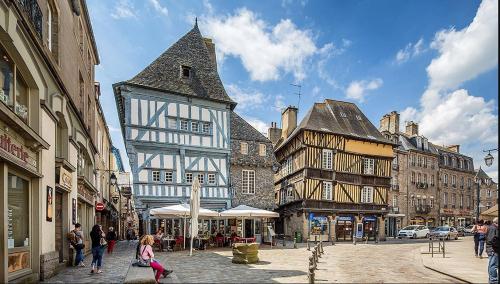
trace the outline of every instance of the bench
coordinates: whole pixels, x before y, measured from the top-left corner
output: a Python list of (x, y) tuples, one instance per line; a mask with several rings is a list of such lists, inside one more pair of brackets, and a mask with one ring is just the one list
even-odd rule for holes
[(131, 261), (125, 278), (124, 283), (156, 283), (154, 272), (152, 268), (150, 267), (145, 267), (133, 266)]

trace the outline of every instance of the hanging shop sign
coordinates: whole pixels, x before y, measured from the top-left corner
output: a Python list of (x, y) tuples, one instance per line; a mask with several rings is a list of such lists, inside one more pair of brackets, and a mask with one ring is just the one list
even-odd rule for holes
[(0, 156), (12, 162), (16, 163), (20, 165), (36, 172), (37, 170), (37, 157), (36, 153), (30, 150), (25, 144), (23, 139), (19, 137), (15, 138), (16, 137), (15, 133), (11, 133), (10, 129), (8, 134), (5, 130), (4, 124), (0, 122)]
[(71, 190), (72, 186), (72, 176), (71, 172), (68, 171), (62, 167), (60, 167), (59, 174), (59, 185), (69, 190)]

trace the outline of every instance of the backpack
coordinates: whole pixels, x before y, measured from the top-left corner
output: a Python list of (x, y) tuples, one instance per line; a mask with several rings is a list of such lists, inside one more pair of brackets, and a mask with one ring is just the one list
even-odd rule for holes
[(74, 231), (73, 230), (68, 233), (67, 234), (67, 238), (71, 245), (71, 246), (75, 247), (77, 243), (76, 235)]

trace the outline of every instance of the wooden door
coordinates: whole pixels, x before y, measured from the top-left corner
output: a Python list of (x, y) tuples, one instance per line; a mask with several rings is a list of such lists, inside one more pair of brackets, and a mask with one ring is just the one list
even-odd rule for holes
[(59, 192), (56, 191), (55, 198), (55, 236), (56, 250), (58, 251), (59, 255), (59, 260), (60, 264), (64, 260), (63, 253), (63, 239), (62, 239), (64, 234), (63, 231), (63, 194)]

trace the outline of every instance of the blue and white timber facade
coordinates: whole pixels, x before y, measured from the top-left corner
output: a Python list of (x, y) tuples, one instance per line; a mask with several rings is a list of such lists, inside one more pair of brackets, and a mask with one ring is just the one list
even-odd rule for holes
[[(120, 118), (122, 131), (133, 177), (133, 192), (137, 201), (137, 208), (147, 213), (149, 209), (189, 201), (192, 181), (198, 177), (202, 184), (201, 195), (201, 207), (222, 210), (231, 207), (230, 180), (230, 114), (236, 104), (227, 96), (217, 73), (213, 45), (210, 40), (203, 39), (196, 25), (195, 27), (140, 73), (130, 80), (113, 85)], [(144, 219), (149, 214), (143, 214)]]

